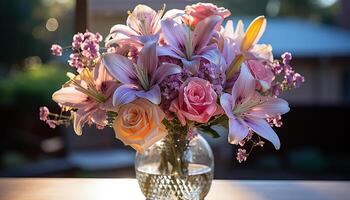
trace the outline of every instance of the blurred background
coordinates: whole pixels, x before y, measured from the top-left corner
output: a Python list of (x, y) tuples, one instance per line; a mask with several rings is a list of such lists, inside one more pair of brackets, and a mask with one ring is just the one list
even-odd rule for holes
[[(0, 176), (20, 177), (134, 177), (133, 161), (135, 152), (115, 139), (111, 129), (100, 131), (86, 127), (83, 136), (79, 137), (74, 134), (72, 127), (51, 129), (44, 123), (39, 121), (38, 108), (43, 105), (48, 105), (50, 109), (57, 112), (59, 108), (51, 99), (51, 94), (66, 81), (65, 72), (71, 68), (67, 65), (68, 51), (61, 57), (50, 56), (50, 47), (52, 43), (58, 43), (64, 46), (70, 45), (73, 34), (78, 31), (83, 31), (87, 28), (93, 32), (100, 32), (105, 37), (112, 25), (125, 22), (128, 10), (140, 3), (144, 3), (157, 10), (166, 2), (168, 9), (173, 8), (183, 9), (185, 5), (194, 3), (198, 1), (162, 0), (143, 1), (123, 0), (0, 0), (0, 25), (2, 29), (0, 33), (0, 137)], [(350, 92), (350, 0), (216, 0), (211, 2), (231, 10), (233, 21), (242, 18), (246, 26), (256, 15), (265, 15), (268, 19), (267, 29), (260, 43), (272, 43), (275, 59), (285, 51), (293, 52), (293, 67), (304, 76), (306, 81), (302, 87), (283, 96), (289, 101), (292, 109), (283, 119), (284, 125), (277, 130), (283, 146), (276, 152), (269, 143), (262, 149), (257, 149), (247, 162), (240, 164), (235, 159), (235, 147), (227, 143), (227, 135), (223, 136), (219, 139), (208, 138), (215, 155), (215, 178), (226, 179), (277, 179), (350, 180), (349, 130)]]

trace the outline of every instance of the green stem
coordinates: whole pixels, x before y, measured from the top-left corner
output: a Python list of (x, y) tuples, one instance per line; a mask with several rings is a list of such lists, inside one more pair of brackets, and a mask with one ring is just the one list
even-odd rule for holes
[(161, 149), (161, 159), (159, 167), (159, 172), (167, 174), (176, 174), (180, 176), (184, 176), (188, 175), (188, 162), (186, 161), (185, 154), (187, 150), (189, 141), (187, 139), (187, 127), (175, 128), (174, 127), (170, 128), (167, 130), (169, 131), (168, 135), (164, 140), (164, 148)]

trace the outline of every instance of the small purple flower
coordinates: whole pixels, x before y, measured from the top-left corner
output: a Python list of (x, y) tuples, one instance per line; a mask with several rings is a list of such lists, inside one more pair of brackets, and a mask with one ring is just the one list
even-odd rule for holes
[(78, 69), (84, 67), (83, 62), (79, 53), (73, 53), (70, 55), (70, 59), (68, 61), (69, 65)]
[(63, 50), (61, 46), (57, 44), (53, 44), (51, 47), (51, 51), (52, 55), (57, 56), (62, 56), (62, 54)]
[(99, 33), (94, 34), (88, 31), (84, 32), (86, 33), (78, 33), (73, 36), (73, 40), (72, 45), (73, 52), (70, 56), (70, 58), (68, 61), (69, 65), (76, 68), (80, 68), (84, 67), (84, 63), (86, 64), (99, 58), (100, 54), (99, 50), (100, 50), (99, 42), (101, 42), (103, 38), (102, 37)]
[(84, 39), (84, 34), (80, 33), (78, 33), (74, 35), (73, 38), (72, 46), (77, 49), (78, 49), (80, 48), (82, 43)]
[(95, 38), (98, 43), (101, 42), (102, 42), (103, 38), (102, 35), (97, 32), (95, 35)]
[(95, 41), (90, 40), (86, 40), (82, 43), (81, 47), (83, 51), (82, 50), (82, 55), (87, 58), (90, 59), (95, 59), (99, 57), (100, 55), (99, 51), (99, 47), (98, 43), (93, 42)]
[(276, 73), (276, 75), (281, 73), (283, 69), (283, 67), (279, 62), (275, 62), (272, 67), (273, 67), (273, 71), (275, 75)]
[(293, 84), (294, 88), (299, 88), (301, 85), (305, 80), (303, 76), (298, 73), (295, 73), (293, 77)]
[(161, 82), (159, 86), (160, 86), (161, 90), (161, 96), (162, 98), (161, 105), (160, 105), (162, 109), (166, 115), (168, 119), (171, 119), (172, 113), (169, 109), (170, 106), (172, 101), (176, 98), (177, 98), (179, 93), (179, 89), (182, 84), (181, 77), (182, 77), (182, 73), (180, 74), (176, 74), (168, 76), (168, 78)]
[(283, 124), (281, 120), (282, 119), (281, 115), (276, 115), (274, 116), (269, 117), (271, 116), (269, 116), (266, 118), (267, 122), (272, 126), (279, 127), (281, 127)]
[(282, 93), (283, 89), (282, 91), (282, 87), (280, 83), (278, 83), (272, 86), (272, 95), (277, 97), (278, 96)]
[(49, 120), (48, 119), (49, 113), (50, 113), (48, 108), (45, 106), (43, 106), (39, 108), (39, 116), (40, 120), (45, 121)]
[(46, 122), (49, 126), (49, 127), (53, 129), (56, 128), (57, 124), (58, 125), (60, 124), (55, 120), (46, 120)]
[(248, 154), (247, 154), (245, 149), (243, 149), (239, 148), (238, 150), (236, 159), (237, 159), (239, 163), (241, 163), (247, 160), (247, 158)]
[(215, 92), (219, 95), (221, 95), (223, 91), (223, 86), (226, 80), (225, 73), (223, 70), (223, 69), (216, 65), (203, 60), (202, 58), (200, 65), (197, 75), (198, 77), (209, 81), (212, 85)]
[(281, 58), (284, 60), (282, 61), (284, 65), (285, 63), (285, 65), (289, 64), (292, 59), (292, 54), (289, 52), (284, 52), (286, 53), (282, 54)]

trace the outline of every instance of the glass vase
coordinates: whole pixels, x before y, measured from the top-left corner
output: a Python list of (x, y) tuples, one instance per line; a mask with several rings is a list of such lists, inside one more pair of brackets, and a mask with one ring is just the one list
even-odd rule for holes
[(147, 200), (203, 200), (208, 193), (213, 179), (214, 163), (212, 150), (206, 140), (202, 136), (197, 135), (190, 139), (187, 138), (187, 134), (175, 133), (169, 133), (166, 137), (156, 143), (144, 152), (136, 154), (135, 165), (136, 177), (143, 193)]

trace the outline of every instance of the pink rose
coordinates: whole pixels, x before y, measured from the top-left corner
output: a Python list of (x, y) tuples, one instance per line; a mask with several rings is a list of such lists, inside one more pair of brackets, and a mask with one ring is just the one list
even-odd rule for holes
[(188, 79), (185, 83), (183, 83), (179, 90), (179, 96), (177, 99), (173, 100), (170, 107), (170, 111), (175, 112), (180, 122), (183, 126), (186, 125), (186, 119), (189, 120), (201, 123), (207, 123), (212, 116), (217, 115), (223, 113), (222, 109), (217, 103), (217, 95), (213, 89), (208, 81), (195, 77), (193, 77)]
[[(185, 11), (186, 15), (183, 18), (184, 22), (191, 27), (195, 27), (200, 21), (208, 17), (215, 15), (222, 17), (222, 21), (227, 17), (231, 15), (231, 12), (223, 7), (217, 7), (216, 5), (209, 3), (198, 3), (190, 6), (186, 6)], [(221, 23), (215, 28), (219, 29), (221, 24)]]

